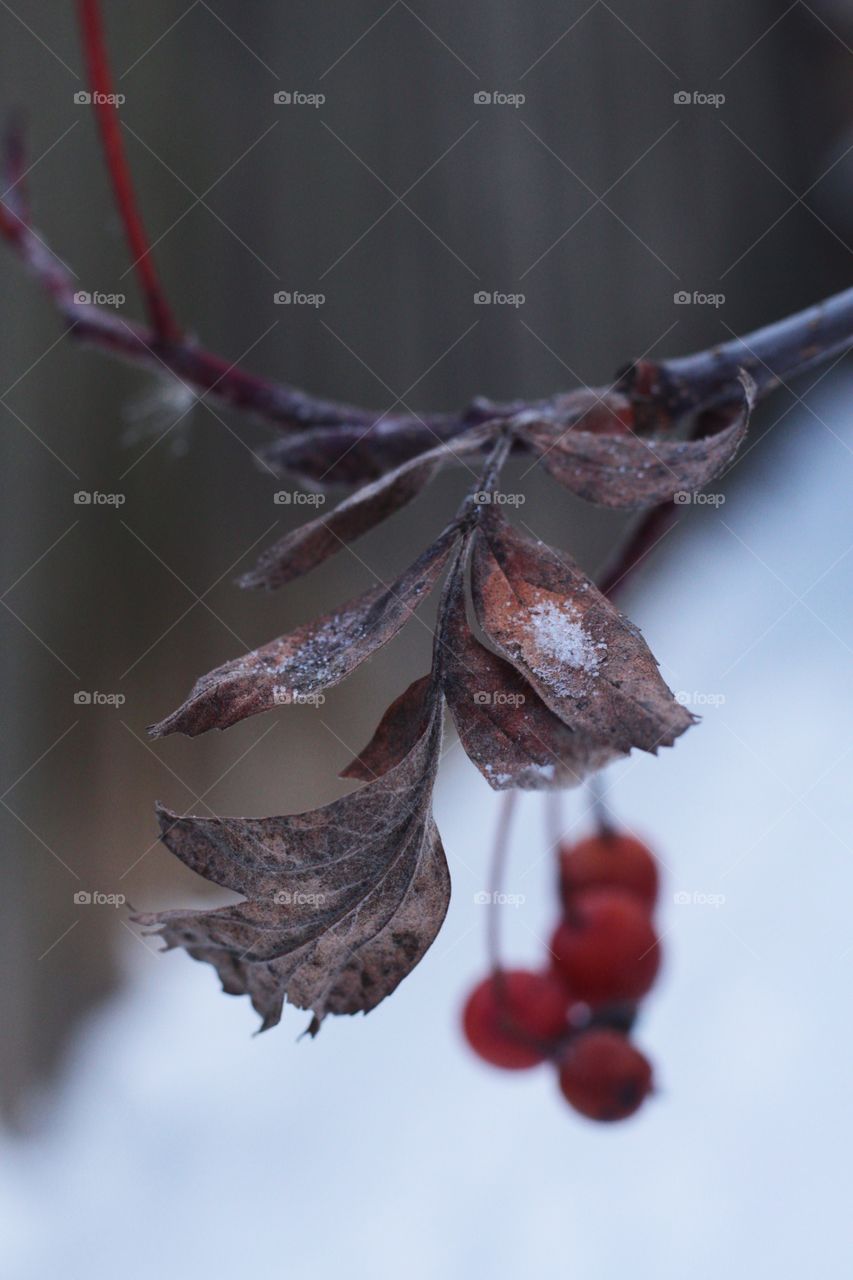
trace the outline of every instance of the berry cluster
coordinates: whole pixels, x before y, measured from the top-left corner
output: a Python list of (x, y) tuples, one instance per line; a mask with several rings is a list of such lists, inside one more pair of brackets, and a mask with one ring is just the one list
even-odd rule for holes
[(551, 968), (541, 972), (497, 969), (470, 994), (463, 1012), (463, 1028), (468, 1043), (478, 1056), (500, 1069), (519, 1070), (550, 1061), (557, 1067), (561, 1092), (574, 1109), (590, 1119), (605, 1121), (624, 1119), (635, 1112), (652, 1090), (652, 1066), (628, 1038), (636, 1017), (638, 1001), (649, 991), (659, 970), (661, 950), (652, 916), (658, 893), (658, 871), (654, 856), (644, 844), (626, 833), (603, 828), (598, 834), (559, 849), (561, 918), (551, 941)]

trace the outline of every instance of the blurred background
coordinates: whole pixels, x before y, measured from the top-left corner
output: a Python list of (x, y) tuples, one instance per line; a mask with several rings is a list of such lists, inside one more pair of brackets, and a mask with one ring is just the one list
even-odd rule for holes
[[(602, 1278), (642, 1255), (658, 1276), (715, 1276), (737, 1256), (789, 1276), (836, 1264), (850, 1245), (843, 1194), (849, 1144), (850, 798), (848, 794), (850, 375), (843, 366), (782, 391), (758, 413), (749, 442), (722, 486), (724, 506), (692, 508), (639, 575), (624, 605), (643, 629), (671, 686), (693, 699), (705, 722), (659, 760), (629, 760), (604, 778), (615, 812), (654, 841), (668, 870), (668, 971), (640, 1035), (665, 1081), (661, 1098), (626, 1128), (603, 1133), (566, 1114), (549, 1078), (504, 1079), (469, 1060), (456, 1031), (457, 1003), (484, 967), (482, 889), (497, 801), (457, 746), (445, 758), (436, 807), (456, 887), (448, 924), (422, 965), (369, 1020), (342, 1021), (299, 1045), (300, 1013), (258, 1041), (248, 1003), (219, 996), (214, 973), (137, 937), (123, 908), (74, 901), (77, 893), (121, 895), (137, 910), (224, 901), (155, 842), (154, 800), (183, 811), (259, 814), (314, 808), (347, 790), (335, 774), (368, 739), (384, 706), (429, 664), (430, 630), (415, 623), (317, 708), (289, 708), (205, 738), (149, 743), (144, 727), (176, 707), (198, 675), (400, 570), (454, 510), (465, 482), (451, 472), (409, 509), (300, 583), (270, 597), (239, 592), (232, 578), (307, 509), (273, 503), (278, 485), (253, 456), (271, 433), (176, 386), (72, 343), (34, 281), (0, 245), (3, 702), (1, 1100), (5, 1118), (0, 1201), (9, 1276), (140, 1276), (166, 1253), (168, 1274), (236, 1266), (269, 1277), (285, 1265), (369, 1276), (513, 1274), (542, 1265)], [(226, 359), (317, 393), (379, 408), (454, 409), (476, 395), (529, 398), (608, 381), (627, 360), (699, 350), (810, 304), (850, 284), (853, 14), (846, 3), (704, 4), (471, 1), (150, 3), (105, 6), (126, 141), (161, 275), (182, 325)], [(86, 82), (71, 4), (0, 6), (0, 72), (4, 109), (27, 111), (33, 223), (89, 291), (126, 295), (119, 316), (142, 315), (88, 108), (73, 99)], [(526, 523), (595, 572), (624, 531), (623, 518), (585, 506), (518, 462)], [(524, 799), (511, 884), (526, 900), (504, 928), (513, 955), (538, 963), (554, 903), (542, 799)], [(585, 830), (587, 800), (576, 793), (565, 803), (565, 827)], [(277, 291), (324, 295), (322, 306), (275, 305)], [(122, 503), (75, 505), (79, 490), (122, 496)], [(518, 305), (474, 303), (481, 290), (523, 296)], [(322, 104), (275, 104), (280, 93), (323, 95)], [(718, 305), (675, 302), (677, 292), (717, 295)]]

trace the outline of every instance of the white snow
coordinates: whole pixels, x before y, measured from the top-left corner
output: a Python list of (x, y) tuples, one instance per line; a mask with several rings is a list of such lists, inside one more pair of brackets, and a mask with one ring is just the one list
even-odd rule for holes
[(535, 644), (546, 660), (539, 663), (535, 669), (538, 675), (547, 680), (560, 692), (569, 693), (572, 681), (565, 668), (591, 675), (597, 675), (606, 649), (605, 643), (594, 639), (584, 627), (578, 611), (569, 603), (557, 600), (540, 601), (530, 609), (529, 614), (532, 621)]

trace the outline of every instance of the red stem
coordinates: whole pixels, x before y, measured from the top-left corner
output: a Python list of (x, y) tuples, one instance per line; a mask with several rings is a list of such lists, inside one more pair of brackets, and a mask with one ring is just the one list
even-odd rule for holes
[(147, 234), (141, 217), (125, 152), (122, 132), (114, 96), (114, 89), (99, 0), (78, 0), (78, 15), (88, 71), (88, 78), (107, 167), (132, 258), (132, 265), (142, 289), (148, 316), (158, 338), (163, 342), (176, 342), (180, 340), (180, 333), (159, 280)]

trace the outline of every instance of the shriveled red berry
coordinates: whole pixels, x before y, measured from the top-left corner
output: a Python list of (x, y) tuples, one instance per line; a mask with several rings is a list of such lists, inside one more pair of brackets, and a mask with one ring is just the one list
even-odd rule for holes
[(511, 969), (486, 978), (471, 993), (463, 1010), (463, 1030), (470, 1047), (482, 1058), (494, 1066), (511, 1070), (530, 1068), (544, 1061), (554, 1049), (567, 1025), (567, 1015), (570, 999), (564, 986), (553, 974)]
[(652, 1089), (652, 1067), (643, 1054), (618, 1032), (606, 1029), (593, 1029), (577, 1036), (569, 1043), (559, 1067), (559, 1085), (564, 1096), (573, 1108), (588, 1118), (598, 1121), (612, 1121), (624, 1119), (635, 1113)]
[(636, 1000), (648, 992), (658, 972), (661, 954), (659, 942), (648, 911), (638, 899), (619, 889), (590, 889), (573, 895), (566, 915), (553, 936), (551, 943), (553, 967), (566, 983), (574, 998), (593, 1005), (608, 1002)]
[(659, 878), (656, 860), (646, 845), (628, 833), (614, 831), (590, 836), (572, 846), (566, 845), (560, 849), (560, 883), (564, 902), (568, 905), (573, 894), (583, 889), (609, 887), (620, 888), (637, 896), (651, 909), (654, 905), (658, 896)]

